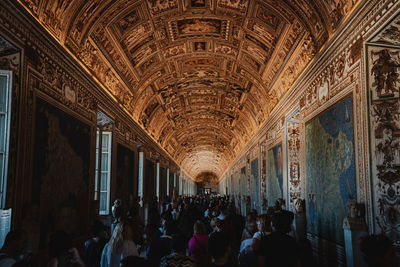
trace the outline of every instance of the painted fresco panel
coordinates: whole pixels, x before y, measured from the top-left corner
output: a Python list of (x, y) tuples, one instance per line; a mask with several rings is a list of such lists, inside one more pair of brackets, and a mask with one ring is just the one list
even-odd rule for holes
[(240, 1), (230, 0), (218, 0), (217, 2), (217, 6), (221, 8), (230, 9), (243, 13), (245, 13), (247, 9), (249, 2), (249, 0)]
[(191, 7), (205, 7), (206, 3), (206, 1), (204, 0), (192, 0), (190, 1), (191, 3)]
[(258, 195), (259, 189), (259, 185), (258, 180), (259, 182), (258, 171), (258, 159), (256, 159), (251, 162), (251, 177), (250, 181), (251, 195), (251, 208), (253, 209), (257, 209), (259, 205), (259, 193)]
[(298, 117), (299, 115), (299, 110), (297, 110), (287, 118), (286, 123), (286, 130), (287, 146), (286, 144), (287, 152), (287, 158), (288, 196), (288, 200), (289, 210), (294, 211), (295, 200), (302, 197), (301, 192), (300, 164), (300, 159), (299, 155), (300, 151), (300, 122)]
[(123, 199), (124, 204), (129, 200), (129, 196), (132, 195), (133, 197), (134, 185), (133, 186), (134, 179), (134, 163), (135, 161), (134, 156), (134, 152), (128, 148), (118, 143), (117, 148), (117, 165), (116, 186), (116, 190), (115, 197)]
[(283, 197), (283, 163), (282, 146), (282, 142), (268, 151), (268, 166), (267, 189), (267, 194), (268, 206), (273, 206), (276, 200)]
[(354, 143), (352, 105), (352, 96), (350, 96), (339, 102), (311, 120), (306, 125), (306, 195), (308, 231), (309, 232), (323, 238), (343, 245), (343, 220), (347, 214), (346, 203), (350, 200), (355, 198)]
[(196, 34), (200, 33), (217, 34), (219, 35), (221, 31), (221, 20), (213, 19), (185, 19), (181, 20), (177, 20), (179, 21), (177, 22), (179, 34)]
[(368, 92), (370, 97), (369, 105), (371, 164), (371, 171), (373, 187), (373, 194), (375, 223), (376, 231), (385, 233), (393, 240), (400, 241), (400, 205), (399, 203), (400, 193), (399, 189), (400, 185), (400, 109), (398, 94), (400, 85), (398, 78), (400, 75), (400, 49), (396, 49), (373, 46), (367, 46), (367, 61), (369, 73), (368, 78)]
[(69, 233), (76, 235), (86, 233), (86, 228), (88, 209), (88, 193), (90, 158), (91, 130), (89, 126), (58, 109), (37, 97), (36, 105), (34, 167), (32, 186), (32, 205), (31, 210), (39, 210), (40, 232), (40, 237), (39, 246), (43, 248), (47, 245), (48, 234), (57, 229), (61, 229)]

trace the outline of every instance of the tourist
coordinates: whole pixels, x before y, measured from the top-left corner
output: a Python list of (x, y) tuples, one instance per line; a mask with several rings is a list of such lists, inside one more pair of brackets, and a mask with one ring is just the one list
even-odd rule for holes
[(90, 227), (90, 230), (91, 238), (85, 242), (85, 258), (86, 266), (89, 267), (99, 267), (103, 248), (107, 242), (105, 235), (105, 227), (101, 221), (95, 220)]
[(270, 234), (271, 232), (271, 228), (270, 224), (271, 224), (269, 216), (264, 214), (257, 217), (256, 222), (258, 231), (253, 235), (253, 244), (252, 244), (254, 252), (258, 252), (260, 247), (262, 238)]
[(363, 237), (361, 241), (360, 248), (364, 256), (365, 262), (371, 267), (390, 267), (399, 266), (399, 260), (397, 256), (391, 240), (383, 234), (379, 235), (370, 235)]
[(272, 233), (263, 237), (261, 241), (261, 245), (259, 250), (258, 265), (260, 267), (264, 266), (273, 267), (283, 266), (287, 267), (296, 266), (300, 266), (300, 261), (299, 248), (296, 242), (292, 237), (287, 234), (290, 231), (291, 219), (290, 215), (287, 213), (281, 212), (277, 212), (272, 215), (271, 221), (272, 223)]
[(0, 267), (10, 267), (14, 265), (19, 255), (22, 254), (27, 244), (28, 238), (27, 234), (24, 230), (20, 229), (16, 229), (9, 232), (6, 236), (3, 246), (0, 251)]
[(211, 261), (210, 257), (208, 253), (208, 237), (204, 223), (202, 221), (198, 220), (194, 225), (194, 233), (193, 237), (189, 240), (188, 246), (189, 256), (193, 258), (199, 266), (204, 266), (209, 263)]
[(83, 261), (80, 257), (78, 252), (76, 248), (72, 246), (72, 239), (70, 235), (65, 232), (60, 230), (61, 231), (57, 231), (50, 236), (49, 247), (50, 259), (47, 264), (47, 267), (66, 267), (72, 265), (76, 265), (81, 267), (85, 267), (85, 263)]
[(160, 262), (160, 267), (183, 267), (181, 266), (189, 267), (193, 267), (197, 266), (196, 262), (192, 258), (185, 255), (186, 253), (186, 240), (183, 235), (178, 233), (172, 236), (172, 251), (173, 252), (168, 255), (163, 257)]
[(229, 261), (230, 257), (231, 249), (230, 244), (230, 240), (226, 235), (221, 232), (215, 232), (210, 236), (209, 241), (209, 250), (212, 257), (212, 263), (207, 266), (210, 267), (229, 267), (236, 266), (233, 264)]
[(172, 251), (172, 234), (174, 233), (175, 229), (175, 223), (173, 222), (166, 222), (163, 226), (163, 235), (162, 235), (158, 238), (152, 240), (151, 243), (147, 252), (147, 256), (150, 261), (154, 264), (158, 266), (161, 258), (171, 253)]
[(120, 267), (120, 261), (124, 258), (131, 255), (135, 256), (139, 256), (138, 251), (135, 244), (132, 239), (133, 233), (132, 235), (132, 230), (129, 224), (124, 221), (117, 224), (112, 235), (110, 240), (105, 246), (102, 253), (102, 257), (100, 263), (101, 267)]

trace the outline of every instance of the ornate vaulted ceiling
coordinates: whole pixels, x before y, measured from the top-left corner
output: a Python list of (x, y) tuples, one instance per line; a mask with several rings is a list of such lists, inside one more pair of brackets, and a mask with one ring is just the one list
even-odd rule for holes
[(121, 1), (101, 0), (18, 0), (22, 5), (93, 75), (108, 93), (183, 167), (194, 177), (200, 177), (204, 174), (220, 176), (230, 163), (272, 111), (315, 55), (355, 6), (357, 0), (287, 0), (283, 1), (271, 0), (260, 1), (240, 0), (128, 0)]

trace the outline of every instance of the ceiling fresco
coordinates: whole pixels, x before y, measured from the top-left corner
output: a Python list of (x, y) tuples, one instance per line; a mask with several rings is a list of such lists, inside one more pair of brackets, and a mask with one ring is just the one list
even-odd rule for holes
[(77, 58), (80, 62), (114, 99), (193, 177), (213, 176), (219, 177), (238, 153), (251, 138), (327, 40), (332, 36), (358, 2), (354, 0), (287, 0), (283, 1), (269, 0), (261, 1), (239, 0), (123, 0), (119, 1), (105, 0), (18, 0), (54, 37), (63, 47)]

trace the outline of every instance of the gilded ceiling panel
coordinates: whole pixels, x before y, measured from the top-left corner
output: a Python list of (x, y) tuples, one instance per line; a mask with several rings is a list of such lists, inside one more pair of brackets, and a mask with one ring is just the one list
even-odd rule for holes
[[(359, 1), (353, 0), (312, 1), (308, 0), (267, 1), (233, 0), (139, 0), (135, 1), (87, 0), (58, 1), (54, 0), (18, 0), (79, 62), (121, 106), (125, 108), (135, 121), (189, 173), (194, 177), (220, 176), (241, 149), (266, 119), (273, 109), (290, 89), (321, 47), (343, 22)], [(396, 23), (380, 40), (393, 40), (397, 29)]]

